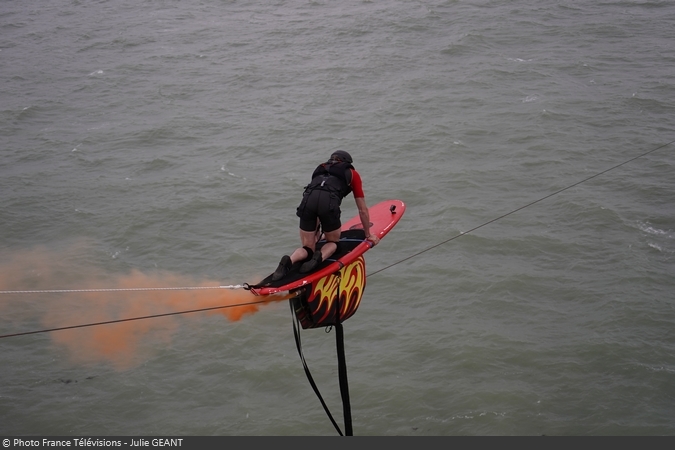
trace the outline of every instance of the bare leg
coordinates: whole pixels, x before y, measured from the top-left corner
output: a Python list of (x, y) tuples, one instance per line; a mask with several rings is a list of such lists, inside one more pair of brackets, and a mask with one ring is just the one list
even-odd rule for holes
[(322, 246), (321, 250), (322, 256), (322, 260), (324, 261), (328, 258), (333, 255), (333, 253), (337, 250), (337, 246), (336, 242), (340, 241), (341, 231), (342, 230), (338, 229), (333, 231), (324, 233), (327, 243)]
[(308, 231), (300, 230), (300, 238), (302, 247), (296, 249), (291, 255), (291, 262), (294, 263), (305, 259), (309, 256), (307, 251), (304, 247), (310, 248), (313, 252), (316, 248), (316, 244), (321, 236), (314, 231)]
[[(283, 257), (277, 269), (273, 275), (273, 280), (278, 280), (287, 274), (293, 264), (306, 260), (311, 256), (317, 259), (319, 256), (316, 252), (316, 244), (322, 236), (317, 223), (317, 229), (314, 231), (309, 231), (299, 230), (302, 247), (295, 249), (291, 255)], [(321, 262), (331, 257), (337, 249), (337, 244), (341, 235), (341, 230), (338, 229), (333, 231), (322, 233), (327, 242), (321, 248), (320, 255), (320, 259), (314, 260), (310, 260), (304, 263), (300, 270), (302, 272), (308, 271), (317, 266)], [(308, 250), (311, 250), (312, 256)]]

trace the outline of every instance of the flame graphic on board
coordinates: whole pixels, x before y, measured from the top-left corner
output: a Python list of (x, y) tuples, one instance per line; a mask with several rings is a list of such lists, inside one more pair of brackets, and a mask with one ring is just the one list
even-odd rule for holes
[(338, 299), (338, 291), (340, 308), (339, 315), (341, 322), (352, 316), (356, 311), (360, 303), (365, 287), (366, 278), (364, 258), (361, 256), (354, 261), (340, 270), (340, 276), (328, 275), (317, 282), (308, 298), (313, 313), (314, 321), (317, 325), (335, 323), (335, 304)]

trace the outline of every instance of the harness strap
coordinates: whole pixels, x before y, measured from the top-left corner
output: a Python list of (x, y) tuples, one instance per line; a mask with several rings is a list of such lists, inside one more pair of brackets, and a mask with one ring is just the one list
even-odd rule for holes
[[(338, 279), (337, 298), (335, 303), (336, 333), (336, 344), (338, 363), (338, 368), (340, 392), (343, 404), (343, 412), (345, 431), (344, 436), (353, 436), (351, 409), (349, 394), (346, 363), (344, 341), (344, 335), (340, 313), (340, 293), (341, 276), (339, 271), (334, 274)], [(340, 436), (344, 435), (330, 412), (310, 372), (303, 354), (300, 336), (300, 325), (293, 306), (293, 302), (289, 302), (293, 319), (293, 328), (297, 348), (308, 380), (329, 418)], [(331, 327), (327, 327), (327, 332), (329, 332)]]
[(340, 436), (344, 435), (332, 415), (320, 393), (318, 388), (310, 372), (303, 353), (300, 335), (300, 327), (298, 319), (293, 308), (293, 302), (289, 302), (293, 319), (293, 327), (296, 345), (305, 372), (309, 382), (312, 387), (329, 418)]
[(326, 185), (326, 180), (323, 180), (320, 185), (315, 185), (309, 184), (304, 188), (304, 192), (306, 193), (310, 193), (315, 190), (320, 190), (338, 194), (341, 194), (341, 190), (337, 187), (329, 185)]

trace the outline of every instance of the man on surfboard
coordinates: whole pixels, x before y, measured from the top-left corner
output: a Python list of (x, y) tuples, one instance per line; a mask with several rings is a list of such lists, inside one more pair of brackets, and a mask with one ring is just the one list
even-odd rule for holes
[[(340, 205), (342, 200), (351, 192), (354, 197), (366, 239), (376, 245), (379, 241), (378, 237), (370, 234), (370, 219), (360, 176), (353, 166), (353, 160), (350, 154), (343, 150), (337, 150), (331, 155), (329, 160), (316, 168), (312, 175), (312, 181), (305, 188), (302, 201), (298, 207), (296, 215), (300, 218), (300, 238), (302, 247), (298, 248), (290, 255), (284, 255), (272, 277), (274, 281), (280, 280), (288, 273), (294, 263), (305, 260), (300, 269), (300, 273), (309, 273), (315, 269), (336, 251), (341, 235)], [(319, 251), (315, 251), (320, 235), (320, 225), (327, 242)]]

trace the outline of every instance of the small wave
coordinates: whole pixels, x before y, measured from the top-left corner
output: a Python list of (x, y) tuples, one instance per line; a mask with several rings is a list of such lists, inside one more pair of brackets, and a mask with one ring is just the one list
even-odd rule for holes
[(652, 243), (648, 243), (648, 246), (660, 252), (663, 252), (663, 248), (656, 244)]
[(648, 234), (652, 235), (661, 236), (672, 237), (672, 230), (663, 230), (655, 227), (648, 223), (644, 222), (638, 223), (638, 228), (642, 231)]
[(647, 246), (661, 253), (672, 253), (673, 251), (664, 239), (672, 239), (675, 235), (672, 230), (667, 230), (661, 229), (647, 222), (638, 222), (637, 228), (647, 236)]
[(642, 367), (652, 372), (664, 372), (672, 374), (675, 374), (675, 366), (646, 364), (638, 363), (637, 365)]
[(225, 172), (230, 176), (241, 179), (246, 180), (246, 177), (239, 175), (236, 174), (232, 172), (227, 169), (226, 165), (223, 165), (220, 170), (223, 172)]
[(481, 417), (489, 416), (506, 417), (506, 412), (488, 411), (469, 411), (462, 414), (453, 415), (447, 418), (440, 417), (428, 416), (424, 419), (430, 422), (441, 423), (446, 423), (450, 421), (459, 420), (470, 420)]
[(538, 94), (533, 94), (525, 97), (522, 101), (524, 103), (534, 102), (539, 100), (539, 98), (540, 98)]

